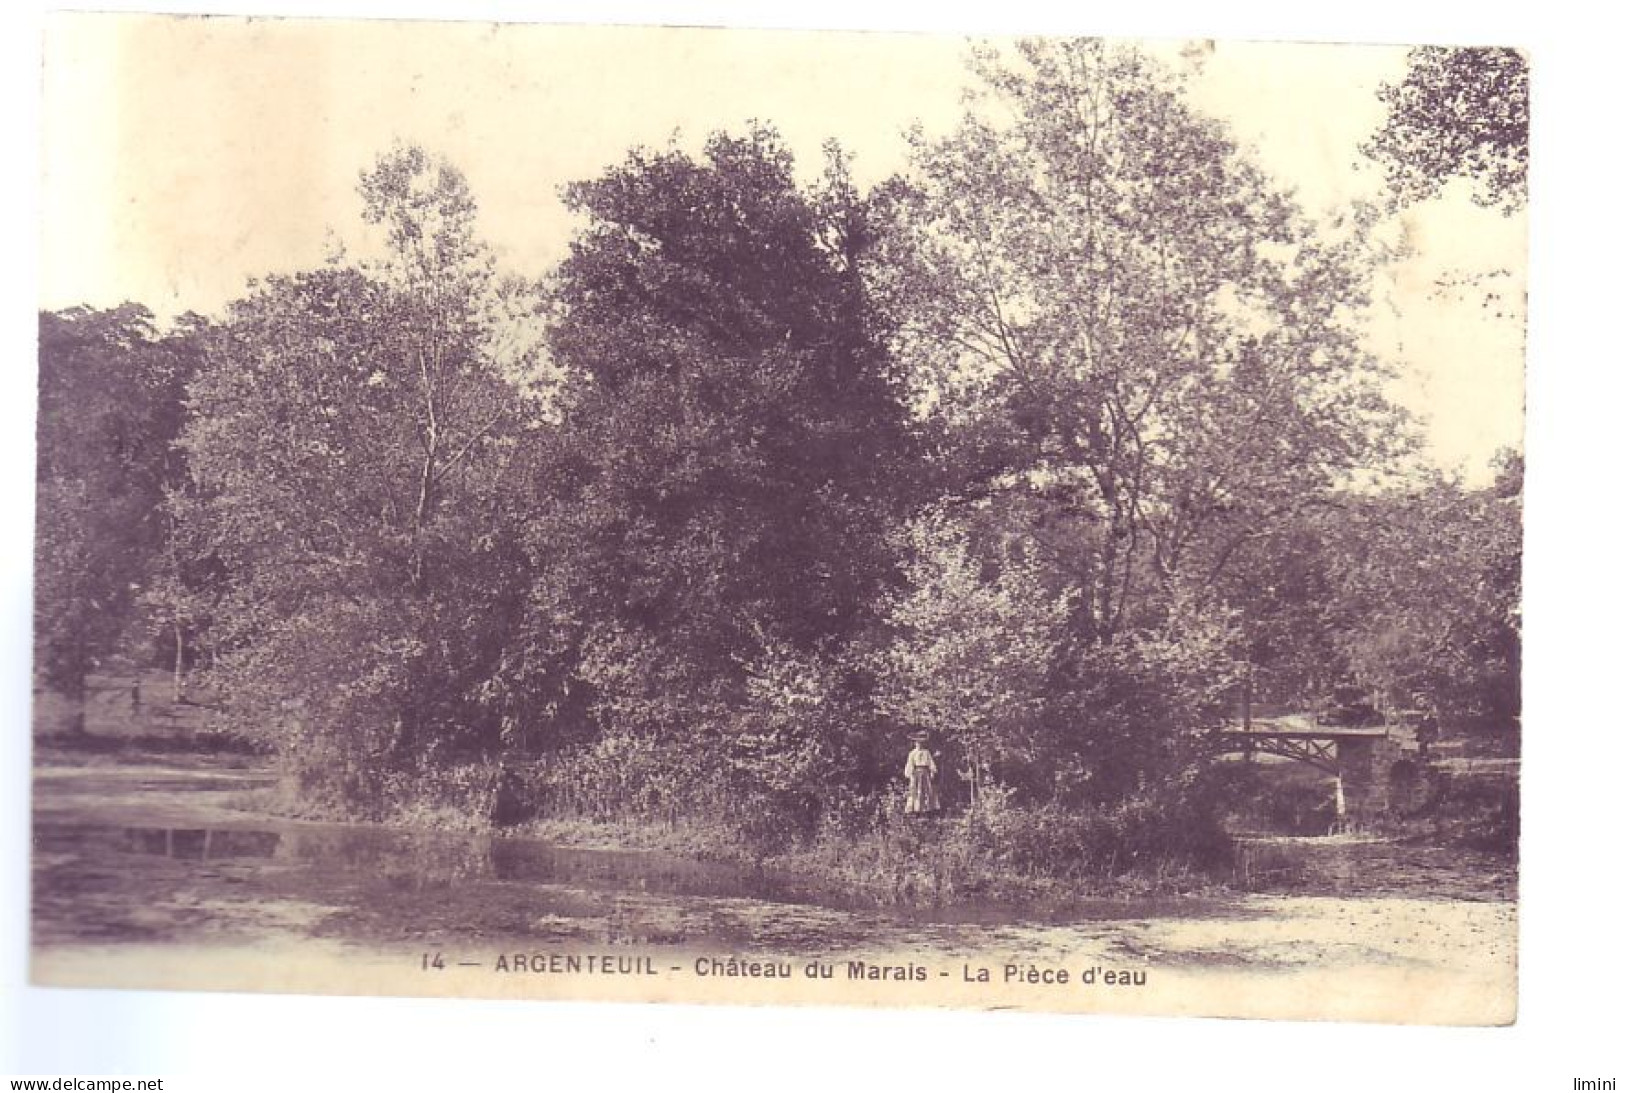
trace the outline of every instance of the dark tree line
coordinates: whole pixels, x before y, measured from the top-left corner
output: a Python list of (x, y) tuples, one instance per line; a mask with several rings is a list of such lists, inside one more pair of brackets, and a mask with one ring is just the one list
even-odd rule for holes
[(1151, 60), (1127, 47), (1063, 41), (977, 58), (984, 98), (945, 139), (916, 142), (908, 175), (861, 193), (833, 145), (819, 181), (807, 186), (772, 128), (713, 136), (699, 152), (640, 150), (565, 196), (583, 224), (561, 266), (530, 285), (499, 279), (476, 231), (476, 204), (458, 170), (410, 147), (386, 153), (361, 181), (364, 219), (386, 232), (389, 258), (265, 279), (218, 318), (159, 335), (139, 308), (42, 314), (38, 665), (44, 683), (75, 696), (99, 659), (152, 642), (178, 667), (202, 664), (226, 727), (276, 749), (310, 788), (364, 809), (392, 788), (462, 764), (550, 761), (573, 782), (633, 808), (686, 806), (793, 834), (815, 826), (840, 794), (858, 800), (894, 781), (907, 730), (931, 731), (968, 794), (1077, 808), (1160, 807), (1199, 782), (1212, 753), (1205, 742), (1249, 681), (1311, 705), (1352, 687), (1395, 707), (1422, 704), (1463, 730), (1516, 724), (1519, 475), (1509, 462), (1494, 490), (1400, 479), (1405, 430), (1357, 333), (1374, 257), (1364, 213), (1335, 226), (1312, 223)]
[[(201, 360), (202, 321), (188, 316), (169, 334), (159, 334), (145, 308), (130, 304), (106, 311), (78, 308), (39, 316), (40, 371), (36, 477), (35, 630), (36, 676), (82, 708), (89, 674), (119, 648), (137, 639), (146, 589), (158, 590), (167, 582), (179, 540), (166, 499), (186, 481), (185, 461), (174, 445), (185, 422), (184, 393)], [(166, 636), (174, 664), (184, 659), (183, 640), (172, 627)]]

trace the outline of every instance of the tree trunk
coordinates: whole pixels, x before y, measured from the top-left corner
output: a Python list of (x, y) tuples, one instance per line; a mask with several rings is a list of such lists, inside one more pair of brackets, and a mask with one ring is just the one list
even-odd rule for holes
[(86, 725), (86, 707), (88, 687), (85, 677), (82, 673), (63, 690), (63, 696), (70, 705), (71, 712), (67, 721), (67, 732), (74, 736), (83, 736), (87, 734)]
[(424, 557), (423, 532), (430, 506), (435, 462), (435, 443), (432, 433), (429, 450), (425, 456), (420, 470), (417, 497), (414, 512), (412, 535), (411, 579), (414, 590), (421, 591), (423, 583)]
[(172, 622), (175, 644), (175, 653), (173, 667), (172, 690), (172, 704), (179, 705), (185, 701), (184, 678), (185, 648), (184, 630), (177, 615)]

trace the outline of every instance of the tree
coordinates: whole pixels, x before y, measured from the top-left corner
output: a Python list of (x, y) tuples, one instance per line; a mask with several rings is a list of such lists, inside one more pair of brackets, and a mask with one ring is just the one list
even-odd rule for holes
[(1364, 499), (1331, 539), (1338, 583), (1336, 635), (1353, 677), (1389, 703), (1419, 710), (1446, 731), (1469, 734), (1515, 747), (1521, 697), (1521, 456), (1503, 455), (1497, 481), (1489, 488), (1471, 489), (1439, 476), (1413, 490)]
[(1434, 197), (1451, 179), (1465, 179), (1473, 185), (1475, 202), (1511, 214), (1527, 201), (1529, 102), (1527, 58), (1516, 49), (1503, 48), (1423, 46), (1409, 51), (1406, 76), (1399, 82), (1382, 86), (1378, 94), (1389, 110), (1383, 126), (1361, 149), (1383, 167), (1396, 202), (1406, 206)]
[[(981, 530), (983, 565), (1005, 556), (1023, 556), (1035, 586), (1069, 598), (1066, 638), (1047, 661), (1045, 697), (1025, 734), (1045, 776), (1025, 782), (1037, 797), (1110, 803), (1187, 778), (1241, 679), (1246, 653), (1231, 595), (1237, 563), (1402, 447), (1398, 415), (1382, 396), (1383, 368), (1362, 349), (1358, 323), (1375, 257), (1367, 236), (1376, 214), (1359, 208), (1335, 224), (1311, 223), (1232, 142), (1221, 125), (1190, 107), (1176, 79), (1135, 48), (1077, 40), (1020, 42), (1011, 53), (979, 52), (974, 61), (985, 87), (955, 133), (935, 143), (916, 137), (912, 174), (889, 190), (882, 264), (872, 268), (873, 291), (897, 322), (892, 348), (907, 367), (951, 504)], [(1019, 648), (1022, 623), (985, 612), (975, 632), (991, 647)], [(1024, 661), (1001, 672), (1005, 691), (1023, 691)], [(897, 650), (906, 658), (921, 637), (903, 634)]]
[(167, 528), (159, 513), (164, 493), (184, 473), (171, 446), (181, 425), (183, 387), (196, 362), (184, 332), (159, 336), (146, 309), (129, 303), (106, 312), (82, 307), (40, 315), (35, 617), (36, 669), (43, 683), (82, 705), (88, 673), (114, 655), (128, 650), (138, 623), (140, 593), (167, 544)]
[(529, 410), (509, 377), (517, 366), (494, 355), (487, 307), (493, 288), (488, 259), (473, 234), (474, 204), (460, 173), (413, 147), (387, 153), (361, 180), (366, 219), (388, 231), (388, 260), (376, 269), (338, 265), (266, 281), (233, 306), (190, 393), (191, 414), (182, 442), (197, 482), (197, 497), (182, 510), (195, 522), (190, 539), (225, 577), (210, 611), (219, 678), (236, 722), (258, 726), (308, 770), (337, 755), (334, 772), (365, 775), (381, 766), (409, 764), (439, 750), (498, 747), (507, 724), (487, 693), (526, 580), (517, 549), (518, 491), (507, 478)]
[(1068, 627), (1074, 607), (1071, 589), (1046, 589), (1041, 567), (1020, 552), (987, 559), (972, 545), (968, 532), (937, 512), (924, 515), (912, 525), (905, 569), (910, 590), (893, 598), (888, 620), (898, 636), (884, 651), (881, 708), (904, 725), (936, 732), (965, 764), (974, 805), (981, 787), (993, 777), (1007, 785), (1029, 779), (1029, 768), (1051, 751), (1043, 731), (1068, 650)]
[(1359, 505), (1357, 497), (1330, 498), (1327, 505), (1297, 514), (1271, 534), (1246, 542), (1218, 582), (1218, 595), (1237, 610), (1245, 641), (1241, 700), (1309, 709), (1322, 708), (1338, 688), (1348, 686), (1351, 674), (1338, 633), (1346, 626), (1336, 548), (1344, 533), (1339, 527)]
[(1101, 642), (1158, 614), (1158, 600), (1183, 581), (1200, 596), (1230, 563), (1235, 551), (1392, 449), (1394, 413), (1380, 393), (1381, 368), (1362, 350), (1354, 316), (1367, 299), (1369, 210), (1334, 225), (1311, 224), (1235, 147), (1219, 124), (1191, 110), (1173, 77), (1132, 47), (1078, 40), (1020, 42), (1014, 56), (980, 53), (975, 62), (986, 86), (980, 105), (946, 141), (917, 140), (911, 184), (894, 192), (894, 226), (876, 291), (901, 318), (895, 350), (913, 371), (916, 396), (951, 442), (964, 496), (1032, 488), (1088, 520), (1093, 548), (1078, 579), (1086, 609), (1080, 622)]
[(550, 353), (571, 379), (530, 546), (543, 575), (536, 597), (539, 647), (574, 649), (599, 722), (611, 731), (690, 740), (737, 722), (765, 679), (828, 674), (828, 657), (874, 620), (876, 595), (892, 575), (885, 535), (908, 495), (908, 425), (860, 276), (869, 251), (867, 211), (835, 155), (820, 189), (807, 193), (796, 183), (792, 158), (774, 132), (760, 127), (743, 136), (713, 135), (698, 158), (676, 149), (636, 152), (602, 178), (570, 187), (566, 201), (588, 221), (557, 276)]

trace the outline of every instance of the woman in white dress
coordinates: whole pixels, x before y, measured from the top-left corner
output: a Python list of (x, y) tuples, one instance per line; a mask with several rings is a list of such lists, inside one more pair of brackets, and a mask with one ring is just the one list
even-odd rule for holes
[(936, 785), (937, 768), (934, 758), (924, 745), (928, 735), (923, 732), (915, 732), (909, 737), (914, 744), (905, 764), (905, 776), (908, 786), (904, 809), (905, 815), (926, 815), (941, 811)]

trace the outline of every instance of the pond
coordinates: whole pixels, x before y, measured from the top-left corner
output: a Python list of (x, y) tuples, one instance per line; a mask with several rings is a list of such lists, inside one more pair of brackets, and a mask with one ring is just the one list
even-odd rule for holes
[[(1371, 840), (1249, 839), (1241, 847), (1242, 887), (1214, 898), (1092, 899), (1023, 906), (970, 901), (941, 907), (895, 908), (832, 896), (783, 873), (659, 852), (587, 849), (525, 838), (280, 819), (238, 807), (272, 779), (268, 772), (202, 756), (136, 764), (45, 762), (35, 773), (33, 916), (36, 978), (60, 983), (241, 987), (245, 960), (252, 960), (254, 983), (281, 983), (276, 969), (320, 958), (331, 965), (322, 976), (286, 982), (350, 985), (338, 972), (360, 959), (370, 967), (406, 968), (433, 951), (456, 950), (474, 966), (506, 951), (636, 951), (668, 955), (759, 953), (798, 958), (901, 954), (918, 961), (1114, 962), (1186, 977), (1330, 974), (1467, 976), (1475, 992), (1514, 975), (1516, 931), (1512, 867)], [(1266, 1002), (1249, 984), (1249, 1004)], [(405, 980), (389, 993), (420, 989)]]
[[(941, 906), (881, 907), (861, 898), (843, 898), (785, 873), (657, 851), (585, 849), (530, 838), (286, 820), (235, 810), (243, 790), (268, 784), (269, 772), (147, 766), (45, 767), (36, 776), (36, 927), (42, 940), (115, 937), (187, 939), (199, 932), (282, 928), (294, 907), (328, 906), (320, 921), (300, 925), (318, 935), (371, 939), (442, 935), (571, 938), (588, 942), (757, 943), (812, 949), (886, 930), (937, 924), (990, 927), (1036, 922), (1050, 925), (1205, 912), (1215, 902), (1189, 899), (1095, 899), (1019, 906), (971, 900)], [(624, 913), (633, 902), (644, 905), (636, 923)]]

